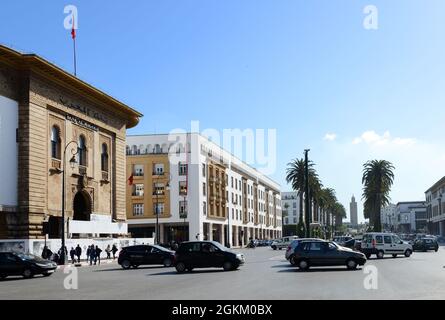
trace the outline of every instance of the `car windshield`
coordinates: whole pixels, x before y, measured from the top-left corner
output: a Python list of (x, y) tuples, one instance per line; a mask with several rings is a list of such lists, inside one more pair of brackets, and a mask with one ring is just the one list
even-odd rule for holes
[(223, 251), (226, 251), (227, 249), (227, 248), (218, 242), (210, 242), (219, 249)]
[(151, 247), (158, 249), (158, 250), (167, 252), (169, 251), (171, 251), (166, 248), (158, 245), (154, 245)]

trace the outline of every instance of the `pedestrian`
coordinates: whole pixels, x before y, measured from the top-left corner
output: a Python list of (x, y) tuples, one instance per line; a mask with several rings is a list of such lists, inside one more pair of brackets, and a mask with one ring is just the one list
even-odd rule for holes
[(75, 264), (75, 260), (76, 262), (75, 257), (76, 252), (75, 249), (72, 247), (71, 247), (70, 254), (72, 264)]
[(100, 261), (100, 255), (102, 251), (98, 246), (96, 246), (95, 251), (95, 264), (94, 262), (95, 266), (97, 261), (100, 266), (101, 259)]
[(108, 244), (106, 249), (105, 249), (107, 256), (107, 260), (111, 258), (111, 248), (109, 244)]
[(90, 248), (90, 265), (94, 264), (93, 263), (93, 260), (95, 265), (96, 263), (96, 258), (94, 245), (91, 245)]
[(77, 256), (77, 260), (79, 264), (80, 263), (80, 259), (82, 252), (82, 250), (79, 244), (78, 244), (76, 248), (75, 249), (75, 255)]
[(52, 256), (52, 253), (50, 249), (46, 246), (44, 246), (42, 253), (42, 255), (41, 255), (43, 259), (45, 259), (50, 260)]
[(90, 259), (91, 252), (91, 248), (92, 247), (88, 246), (86, 252), (86, 256), (87, 256), (86, 258), (87, 264)]
[(116, 253), (118, 250), (115, 244), (113, 244), (112, 248), (113, 258), (114, 261)]

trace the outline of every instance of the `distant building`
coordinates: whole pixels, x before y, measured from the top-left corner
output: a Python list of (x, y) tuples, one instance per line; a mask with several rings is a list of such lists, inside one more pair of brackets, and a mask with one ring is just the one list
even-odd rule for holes
[(298, 197), (297, 192), (282, 192), (281, 195), (281, 203), (283, 215), (287, 215), (283, 218), (283, 225), (294, 224), (298, 224), (299, 222), (299, 218), (300, 214), (299, 212), (300, 202), (300, 198)]
[(427, 212), (427, 225), (429, 233), (438, 235), (439, 234), (443, 236), (445, 235), (445, 201), (442, 196), (445, 192), (445, 177), (443, 177), (425, 192)]
[(357, 203), (354, 196), (352, 196), (350, 204), (350, 225), (353, 227), (358, 225), (358, 214)]
[(397, 232), (404, 233), (408, 233), (425, 232), (427, 223), (427, 208), (424, 201), (412, 201), (410, 202), (401, 202), (397, 203), (395, 213), (396, 218), (395, 221), (395, 228)]
[(384, 230), (393, 231), (394, 231), (394, 227), (396, 216), (396, 205), (391, 203), (381, 209), (381, 223), (383, 227)]

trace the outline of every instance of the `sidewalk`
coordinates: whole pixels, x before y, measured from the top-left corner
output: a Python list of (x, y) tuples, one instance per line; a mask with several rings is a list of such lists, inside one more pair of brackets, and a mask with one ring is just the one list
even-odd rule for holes
[[(90, 265), (89, 261), (88, 261), (84, 259), (79, 263), (72, 264), (70, 259), (65, 266), (85, 267), (90, 266), (95, 266), (105, 265), (113, 263), (117, 263), (117, 257), (115, 260), (111, 259), (101, 259), (101, 263), (100, 264), (96, 263), (96, 265), (94, 263), (94, 261), (92, 265)], [(63, 267), (62, 265), (58, 265), (57, 268), (58, 269), (62, 268)]]

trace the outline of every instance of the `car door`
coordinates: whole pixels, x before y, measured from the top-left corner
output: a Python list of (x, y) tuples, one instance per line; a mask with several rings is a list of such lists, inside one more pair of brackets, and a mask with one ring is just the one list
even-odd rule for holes
[(397, 244), (393, 243), (392, 236), (390, 235), (383, 235), (384, 249), (386, 253), (391, 254), (396, 253), (395, 247), (396, 245)]
[(226, 259), (225, 254), (225, 252), (215, 246), (216, 245), (211, 244), (210, 246), (210, 250), (209, 254), (210, 258), (207, 260), (212, 264), (207, 267), (222, 267)]
[(145, 260), (146, 252), (146, 247), (148, 246), (141, 245), (137, 245), (139, 246), (134, 246), (128, 249), (128, 253), (130, 258), (131, 263), (135, 265), (139, 265), (144, 264)]
[(385, 248), (384, 239), (383, 235), (376, 235), (375, 238), (375, 245), (377, 250), (381, 250), (385, 251)]
[(152, 246), (146, 246), (144, 252), (144, 264), (149, 265), (156, 264), (160, 263), (156, 260), (157, 256), (156, 252), (160, 250)]
[(321, 242), (310, 242), (309, 251), (308, 250), (308, 255), (310, 262), (310, 264), (315, 265), (324, 265), (326, 262), (325, 256), (326, 252), (325, 243)]
[(392, 238), (393, 242), (393, 246), (392, 249), (394, 254), (403, 254), (405, 250), (405, 246), (402, 240), (397, 236), (393, 235)]

